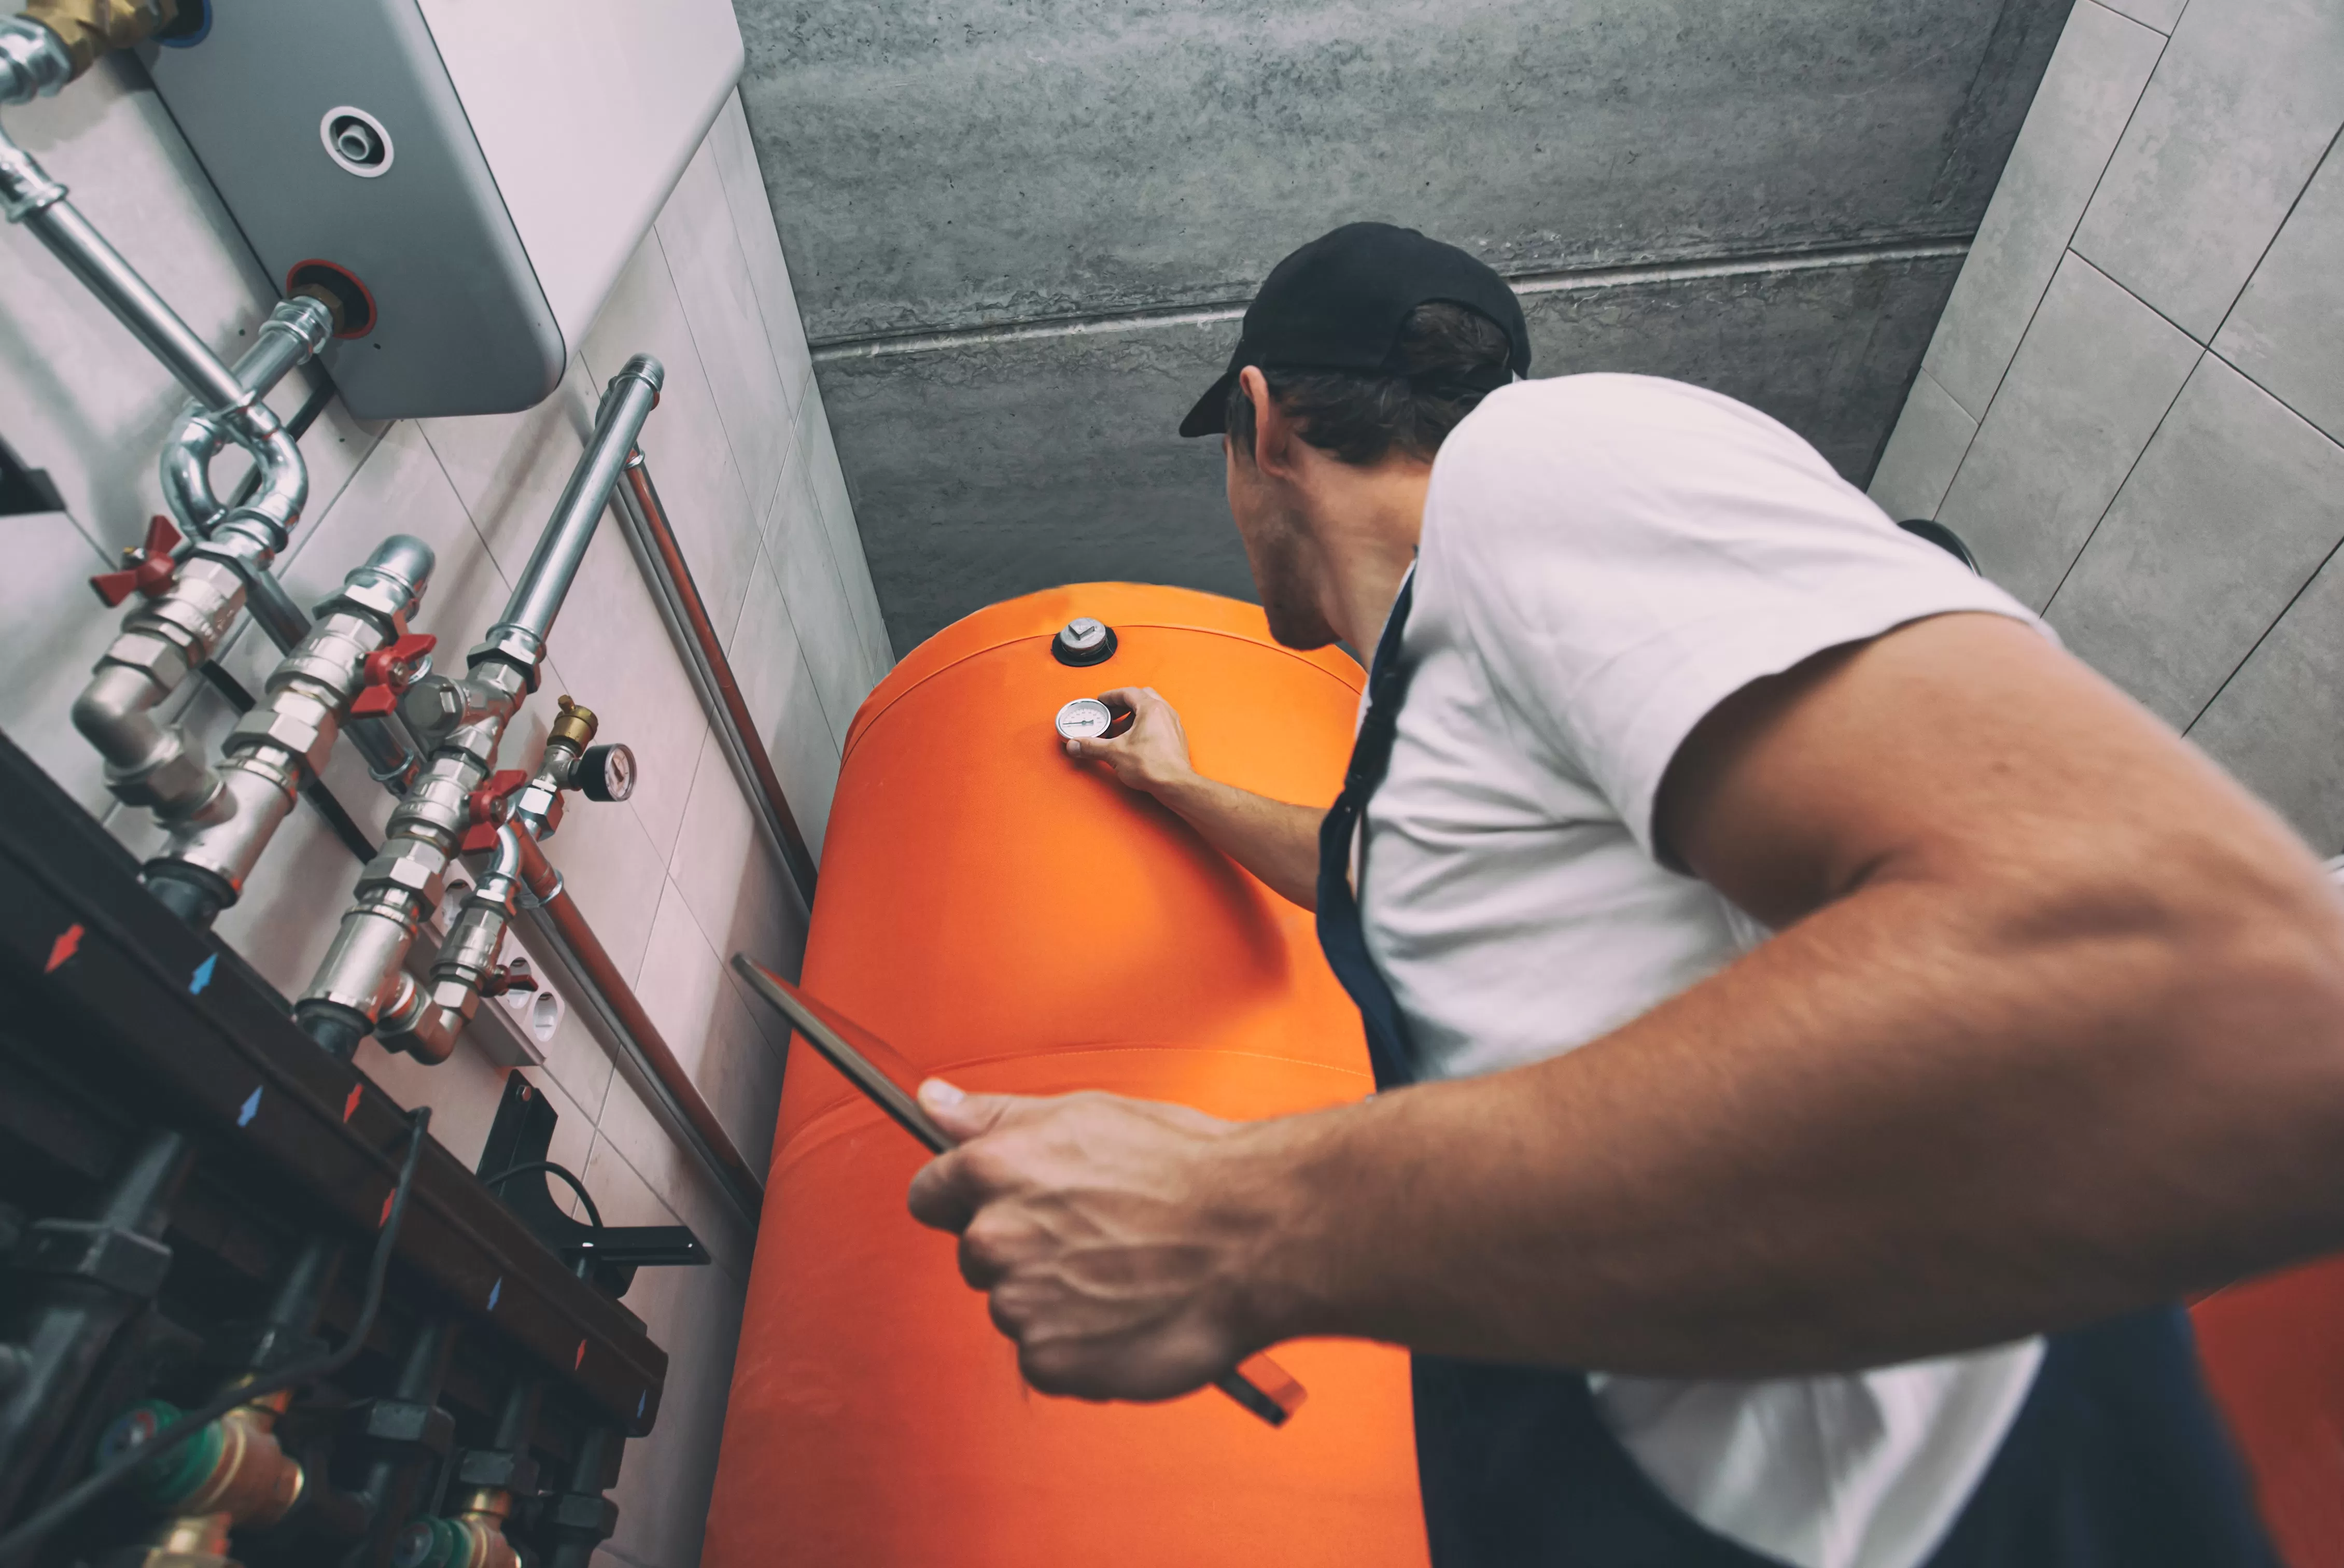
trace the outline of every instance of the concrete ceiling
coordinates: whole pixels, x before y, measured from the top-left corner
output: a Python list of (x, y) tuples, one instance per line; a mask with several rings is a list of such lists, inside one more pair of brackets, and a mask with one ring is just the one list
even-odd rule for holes
[(1484, 256), (1525, 294), (1539, 374), (1603, 369), (1673, 375), (1744, 398), (1800, 430), (1854, 481), (1867, 480), (2058, 33), (2070, 0), (941, 0), (889, 7), (857, 0), (736, 0), (749, 48), (744, 99), (880, 597), (898, 652), (985, 602), (1068, 581), (1126, 577), (1253, 595), (1221, 496), (1218, 443), (1178, 440), (1177, 420), (1225, 362), (1251, 289), (1287, 250), (1340, 222), (1371, 217), (1415, 226)]

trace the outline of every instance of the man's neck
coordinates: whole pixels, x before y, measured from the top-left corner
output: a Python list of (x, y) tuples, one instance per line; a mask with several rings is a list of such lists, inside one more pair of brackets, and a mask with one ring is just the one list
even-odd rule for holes
[(1330, 594), (1322, 611), (1344, 642), (1364, 660), (1370, 656), (1400, 585), (1415, 558), (1421, 530), (1430, 465), (1392, 458), (1371, 469), (1348, 469), (1333, 494), (1328, 496), (1314, 529), (1325, 554)]

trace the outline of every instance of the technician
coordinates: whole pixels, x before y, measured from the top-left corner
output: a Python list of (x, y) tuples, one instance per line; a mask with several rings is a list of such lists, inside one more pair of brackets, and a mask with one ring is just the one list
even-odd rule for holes
[(1380, 1094), (1360, 1105), (1248, 1126), (1113, 1096), (976, 1097), (932, 1082), (925, 1100), (966, 1142), (916, 1179), (914, 1214), (948, 1231), (1036, 1388), (1089, 1398), (1161, 1399), (1194, 1389), (1253, 1351), (1298, 1335), (1364, 1335), (1412, 1349), (1422, 1498), (1440, 1568), (1566, 1563), (1589, 1568), (2131, 1568), (2274, 1563), (2198, 1370), (2178, 1295), (2344, 1243), (2344, 907), (2288, 830), (2170, 731), (2060, 650), (2034, 615), (1940, 550), (1904, 534), (1783, 425), (1725, 397), (1660, 379), (1589, 374), (1533, 382), (1521, 305), (1486, 266), (1410, 230), (1359, 223), (1281, 262), (1249, 309), (1229, 368), (1181, 431), (1225, 434), (1228, 498), (1275, 636), (1289, 646), (1374, 650), (1357, 753), (1332, 810), (1266, 800), (1196, 774), (1174, 710), (1147, 690), (1110, 694), (1137, 715), (1122, 738), (1068, 744), (1169, 807), (1274, 889), (1315, 909), (1327, 956), (1362, 1011)]

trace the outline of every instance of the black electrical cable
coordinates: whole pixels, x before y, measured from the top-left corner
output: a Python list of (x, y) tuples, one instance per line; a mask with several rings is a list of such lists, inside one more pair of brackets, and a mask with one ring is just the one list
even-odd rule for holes
[(357, 1357), (370, 1334), (378, 1314), (389, 1264), (407, 1209), (431, 1112), (424, 1106), (410, 1118), (409, 1145), (388, 1214), (374, 1249), (360, 1312), (340, 1349), (285, 1369), (267, 1378), (237, 1386), (166, 1425), (151, 1439), (135, 1446), (0, 1537), (0, 1564), (13, 1562), (27, 1553), (77, 1512), (131, 1477), (136, 1472), (170, 1453), (234, 1409), (276, 1392), (329, 1376)]
[(483, 1185), (501, 1196), (501, 1185), (515, 1176), (541, 1171), (557, 1177), (565, 1182), (583, 1204), (592, 1229), (598, 1231), (605, 1228), (597, 1208), (581, 1179), (565, 1167), (550, 1160), (540, 1160), (514, 1166), (490, 1177), (482, 1179)]

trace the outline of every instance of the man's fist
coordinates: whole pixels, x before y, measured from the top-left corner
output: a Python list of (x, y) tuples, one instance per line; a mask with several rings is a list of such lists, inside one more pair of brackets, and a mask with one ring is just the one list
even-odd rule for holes
[(930, 1162), (912, 1182), (908, 1207), (921, 1223), (960, 1235), (959, 1265), (970, 1286), (988, 1293), (993, 1322), (1017, 1345), (1023, 1375), (1038, 1391), (1094, 1400), (1166, 1400), (1201, 1387), (1257, 1349), (1244, 1328), (1242, 1278), (1270, 1229), (1260, 1208), (1234, 1196), (1227, 1168), (1236, 1126), (1183, 1107), (1088, 1092), (1060, 1097), (969, 1096), (937, 1079), (921, 1087), (922, 1105), (961, 1146)]

